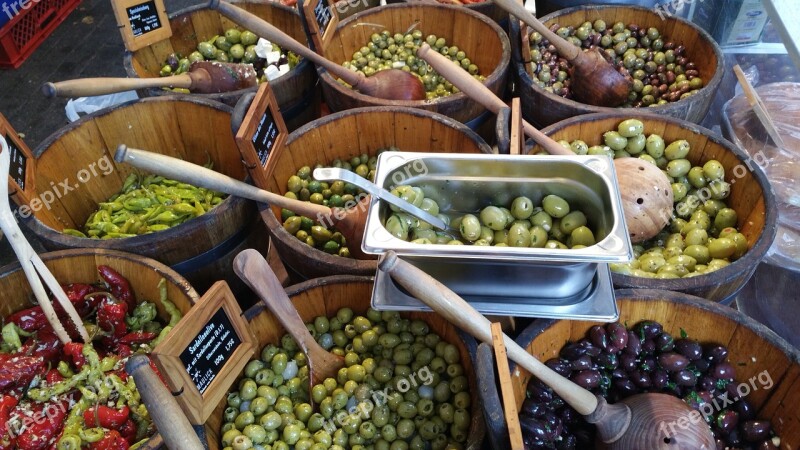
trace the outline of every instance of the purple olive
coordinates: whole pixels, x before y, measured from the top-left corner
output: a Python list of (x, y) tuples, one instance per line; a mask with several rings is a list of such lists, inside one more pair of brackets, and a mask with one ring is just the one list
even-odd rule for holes
[(520, 415), (525, 415), (536, 418), (542, 417), (547, 411), (546, 405), (535, 400), (531, 398), (526, 398), (523, 402), (520, 411)]
[(672, 351), (674, 347), (674, 341), (672, 337), (669, 333), (664, 332), (653, 339), (656, 347), (659, 351), (666, 352)]
[(560, 375), (568, 377), (571, 372), (571, 363), (565, 359), (555, 358), (551, 358), (545, 362), (545, 365)]
[(627, 329), (623, 325), (618, 322), (610, 324), (606, 326), (606, 329), (610, 346), (611, 346), (621, 351), (626, 348), (629, 340), (629, 334)]
[(592, 358), (588, 355), (584, 355), (572, 361), (571, 365), (571, 369), (577, 371), (591, 369), (593, 365)]
[(669, 381), (669, 375), (665, 370), (661, 369), (657, 369), (650, 375), (652, 387), (659, 390), (664, 389), (667, 385)]
[(560, 352), (561, 357), (571, 361), (576, 359), (586, 354), (586, 349), (575, 343), (570, 343), (563, 347)]
[(544, 421), (530, 417), (520, 417), (519, 421), (523, 435), (527, 436), (530, 441), (546, 441), (549, 434), (546, 428), (546, 425)]
[(657, 336), (663, 332), (663, 328), (661, 324), (654, 321), (646, 320), (637, 324), (634, 330), (646, 339), (653, 339)]
[(595, 357), (602, 353), (602, 349), (600, 347), (596, 346), (590, 341), (587, 339), (582, 339), (578, 344), (586, 350), (585, 354), (586, 354), (592, 357)]
[(618, 367), (611, 372), (611, 378), (614, 379), (624, 378), (628, 378), (628, 375), (626, 371), (621, 368)]
[(172, 53), (168, 57), (165, 64), (169, 65), (172, 70), (175, 71), (178, 69), (179, 65), (179, 59), (176, 54)]
[(717, 391), (716, 382), (717, 380), (711, 376), (705, 375), (700, 377), (697, 386), (698, 390), (713, 392)]
[(703, 352), (704, 357), (714, 362), (721, 362), (726, 360), (728, 355), (728, 351), (726, 347), (716, 344), (711, 344), (704, 347)]
[(582, 387), (588, 389), (592, 389), (600, 385), (601, 377), (599, 371), (595, 370), (584, 370), (572, 375), (570, 379), (577, 384)]
[(546, 403), (550, 402), (553, 398), (553, 391), (549, 388), (540, 386), (537, 382), (530, 382), (527, 387), (527, 396), (531, 399), (542, 403)]
[(739, 447), (743, 443), (739, 432), (737, 429), (733, 429), (727, 436), (727, 442), (729, 447)]
[(619, 367), (628, 372), (632, 371), (632, 370), (636, 369), (637, 365), (637, 360), (636, 356), (628, 353), (623, 353), (619, 359)]
[(656, 359), (651, 356), (647, 356), (643, 358), (642, 359), (639, 365), (639, 368), (647, 372), (650, 372), (657, 368)]
[(562, 436), (562, 439), (556, 443), (556, 450), (573, 450), (577, 449), (577, 438), (573, 435), (569, 434), (569, 435)]
[(629, 396), (633, 395), (639, 392), (639, 390), (630, 379), (624, 378), (622, 379), (617, 379), (613, 380), (612, 384), (615, 389), (620, 395), (621, 398), (625, 398)]
[(640, 337), (632, 330), (628, 330), (628, 339), (627, 344), (623, 352), (629, 354), (636, 356), (640, 355), (641, 349), (641, 342)]
[(619, 363), (619, 359), (617, 355), (618, 354), (603, 352), (596, 359), (597, 364), (603, 369), (608, 371), (612, 371), (618, 367)]
[(630, 378), (633, 383), (637, 386), (644, 389), (651, 387), (651, 381), (650, 377), (647, 372), (639, 369), (635, 369), (631, 374)]
[(674, 352), (667, 352), (669, 353), (664, 353), (658, 356), (658, 363), (661, 367), (670, 372), (674, 372), (682, 370), (686, 368), (689, 363), (689, 359), (682, 355), (678, 353)]
[(609, 344), (608, 337), (606, 331), (606, 329), (599, 325), (595, 325), (590, 328), (588, 334), (589, 338), (594, 345), (602, 349), (602, 350), (606, 350)]
[(766, 439), (766, 440), (760, 443), (756, 448), (756, 450), (779, 450), (779, 447), (774, 444), (771, 439)]
[(769, 437), (771, 430), (771, 425), (769, 421), (759, 420), (750, 420), (743, 423), (741, 427), (742, 436), (747, 442), (756, 443), (761, 441)]
[(751, 420), (756, 418), (756, 412), (754, 408), (751, 403), (744, 399), (740, 399), (739, 401), (734, 404), (734, 409), (739, 415), (742, 420)]
[(697, 382), (697, 378), (695, 374), (689, 370), (684, 369), (677, 372), (673, 372), (671, 375), (672, 380), (679, 386), (690, 387), (694, 387)]
[(692, 361), (692, 363), (693, 367), (698, 371), (703, 372), (707, 372), (711, 365), (711, 361), (706, 359), (699, 359)]
[(723, 361), (724, 362), (719, 362), (712, 367), (710, 371), (710, 375), (718, 379), (729, 380), (733, 380), (735, 376), (735, 370), (732, 365), (728, 363)]
[(703, 354), (702, 347), (698, 342), (690, 339), (680, 339), (675, 341), (675, 345), (674, 350), (678, 353), (684, 356), (691, 361), (695, 361), (701, 359)]
[(702, 406), (712, 401), (712, 395), (707, 391), (692, 391), (683, 397), (684, 401), (695, 410), (701, 411)]
[(718, 428), (724, 433), (728, 433), (729, 437), (731, 432), (735, 430), (738, 424), (739, 420), (738, 414), (734, 411), (730, 410), (726, 410), (719, 413), (716, 419), (715, 423)]
[(645, 354), (653, 354), (656, 349), (656, 347), (655, 342), (651, 339), (646, 339), (646, 340), (642, 342), (641, 348), (641, 352)]
[(558, 410), (562, 423), (567, 424), (572, 424), (577, 422), (581, 418), (579, 414), (570, 406), (566, 406)]
[(546, 429), (549, 434), (549, 440), (555, 440), (558, 436), (562, 434), (563, 429), (563, 425), (562, 421), (554, 412), (549, 412), (544, 415), (543, 419), (546, 425)]

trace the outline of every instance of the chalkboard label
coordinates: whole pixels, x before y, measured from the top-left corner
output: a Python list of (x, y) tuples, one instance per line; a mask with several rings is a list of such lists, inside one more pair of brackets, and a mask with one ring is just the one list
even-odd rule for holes
[(17, 145), (10, 135), (6, 134), (5, 139), (8, 145), (10, 152), (10, 162), (9, 175), (18, 186), (20, 190), (25, 190), (25, 183), (27, 167), (27, 159), (21, 149)]
[(314, 9), (314, 15), (320, 30), (320, 34), (324, 35), (328, 25), (332, 19), (332, 15), (331, 8), (327, 4), (326, 0), (317, 0), (318, 2)]
[(235, 136), (235, 140), (243, 161), (255, 185), (263, 189), (269, 189), (270, 178), (269, 173), (274, 165), (274, 160), (279, 157), (285, 149), (285, 143), (289, 134), (269, 83), (265, 82), (261, 84), (249, 107)]
[(264, 166), (270, 153), (276, 142), (279, 132), (278, 127), (269, 108), (268, 108), (262, 116), (259, 122), (254, 135), (253, 134), (252, 142), (256, 150), (261, 166)]
[(220, 309), (213, 315), (202, 331), (181, 354), (180, 358), (198, 390), (202, 395), (206, 391), (221, 369), (241, 343), (228, 317), (223, 309)]
[(205, 423), (218, 403), (223, 399), (255, 351), (256, 339), (234, 296), (226, 282), (220, 281), (212, 285), (203, 297), (192, 307), (159, 345), (153, 351), (151, 356), (165, 378), (170, 389), (191, 423), (198, 425)]
[(144, 3), (126, 8), (126, 12), (130, 23), (133, 36), (137, 37), (154, 30), (161, 28), (161, 24), (154, 0), (151, 0)]

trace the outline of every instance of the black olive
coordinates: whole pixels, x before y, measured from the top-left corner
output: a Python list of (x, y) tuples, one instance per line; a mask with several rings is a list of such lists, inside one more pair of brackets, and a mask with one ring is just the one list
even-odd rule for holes
[(523, 435), (532, 441), (546, 441), (549, 434), (546, 428), (546, 425), (544, 421), (530, 417), (520, 417), (519, 421)]
[(560, 375), (568, 377), (571, 372), (571, 363), (565, 359), (551, 358), (545, 362), (545, 365)]
[(639, 337), (633, 330), (629, 330), (628, 335), (627, 344), (624, 350), (624, 354), (630, 354), (636, 356), (638, 356), (641, 351), (641, 341)]
[(590, 369), (592, 368), (593, 364), (592, 358), (588, 355), (584, 355), (576, 359), (571, 362), (571, 366), (572, 370), (578, 371)]
[(602, 349), (602, 350), (606, 350), (609, 344), (608, 337), (606, 331), (606, 329), (599, 325), (596, 325), (591, 327), (588, 333), (589, 338), (594, 345)]
[(650, 377), (651, 379), (652, 387), (659, 390), (664, 389), (667, 385), (669, 381), (669, 375), (665, 370), (661, 369), (657, 369), (653, 371)]
[(544, 403), (550, 402), (553, 398), (553, 394), (552, 390), (548, 387), (541, 387), (537, 382), (532, 382), (528, 384), (527, 390), (527, 394), (528, 398)]
[(648, 373), (639, 369), (637, 369), (631, 372), (630, 378), (633, 383), (637, 386), (644, 389), (651, 387), (651, 381), (650, 377)]
[(672, 380), (679, 386), (690, 387), (694, 387), (697, 382), (697, 378), (695, 374), (689, 370), (684, 369), (677, 372), (673, 372), (671, 375)]
[(630, 379), (626, 378), (612, 380), (612, 384), (615, 389), (620, 395), (621, 398), (625, 398), (629, 396), (633, 395), (639, 392), (639, 389), (633, 383)]
[(602, 349), (594, 345), (587, 339), (583, 339), (578, 343), (581, 347), (585, 348), (586, 354), (592, 357), (595, 357), (602, 353)]
[(719, 362), (713, 366), (710, 371), (711, 376), (719, 379), (730, 380), (734, 379), (735, 375), (735, 370), (732, 365), (726, 362)]
[(646, 320), (637, 324), (635, 330), (638, 333), (646, 339), (652, 339), (654, 338), (663, 332), (663, 328), (661, 324), (654, 321)]
[(560, 354), (561, 357), (571, 361), (576, 359), (585, 354), (587, 349), (575, 343), (570, 343), (561, 349)]
[(587, 389), (592, 389), (600, 385), (601, 377), (599, 371), (595, 370), (583, 370), (572, 375), (571, 380), (580, 386)]
[(668, 371), (673, 372), (679, 371), (687, 367), (689, 363), (689, 359), (682, 355), (678, 353), (672, 352), (667, 352), (669, 353), (664, 353), (658, 356), (658, 364), (663, 368)]
[(759, 442), (769, 437), (771, 430), (771, 425), (769, 421), (757, 420), (750, 420), (743, 423), (741, 427), (742, 435), (743, 439), (748, 442), (755, 443)]
[(619, 360), (616, 354), (603, 352), (596, 359), (597, 363), (602, 369), (609, 370), (613, 370), (618, 367)]
[(756, 412), (751, 403), (744, 399), (740, 399), (739, 401), (735, 403), (734, 408), (739, 414), (740, 418), (743, 420), (753, 420), (756, 416)]
[(711, 363), (709, 360), (703, 359), (697, 359), (699, 360), (692, 361), (692, 365), (697, 371), (702, 372), (707, 372), (710, 367)]
[(766, 440), (762, 442), (757, 446), (755, 450), (779, 450), (779, 447), (774, 444), (771, 439), (766, 439)]
[(642, 342), (642, 348), (641, 352), (645, 354), (651, 354), (655, 351), (656, 347), (655, 342), (651, 339), (646, 339), (646, 340)]
[(526, 398), (523, 402), (520, 410), (520, 414), (524, 414), (531, 417), (538, 418), (543, 416), (547, 412), (547, 408), (545, 404), (531, 398)]
[(731, 432), (735, 430), (738, 424), (739, 420), (738, 414), (734, 411), (730, 410), (726, 410), (719, 413), (716, 419), (715, 424), (723, 433), (728, 433), (729, 438), (731, 433)]
[(609, 344), (617, 349), (621, 350), (625, 349), (628, 343), (630, 337), (628, 332), (623, 325), (618, 322), (607, 325), (606, 329), (608, 337)]
[(713, 344), (704, 347), (703, 351), (704, 357), (714, 362), (718, 362), (725, 361), (728, 355), (728, 351), (726, 347), (717, 344)]

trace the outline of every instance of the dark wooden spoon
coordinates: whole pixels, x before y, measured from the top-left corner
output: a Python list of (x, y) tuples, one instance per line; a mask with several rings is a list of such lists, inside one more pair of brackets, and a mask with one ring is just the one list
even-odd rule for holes
[(619, 106), (627, 100), (632, 87), (632, 79), (621, 74), (596, 48), (585, 51), (559, 36), (537, 19), (520, 3), (515, 0), (496, 0), (496, 4), (527, 24), (538, 32), (554, 46), (562, 57), (569, 61), (572, 66), (571, 78), (571, 88), (576, 100), (590, 105), (612, 107)]
[(288, 209), (299, 215), (313, 219), (329, 227), (334, 227), (345, 237), (352, 256), (358, 259), (376, 259), (375, 255), (364, 254), (361, 247), (370, 197), (364, 195), (354, 207), (348, 209), (334, 208), (293, 199), (257, 188), (251, 185), (198, 165), (172, 157), (143, 150), (129, 148), (123, 144), (119, 146), (115, 155), (115, 162), (125, 162), (148, 172), (197, 186)]
[[(550, 387), (589, 422), (596, 425), (601, 443), (598, 448), (617, 450), (701, 450), (712, 450), (716, 448), (714, 438), (710, 428), (698, 415), (698, 422), (690, 421), (697, 413), (686, 403), (675, 397), (665, 394), (651, 393), (635, 395), (615, 404), (608, 404), (603, 397), (595, 395), (552, 370), (526, 351), (510, 338), (503, 335), (508, 356)], [(491, 323), (463, 299), (423, 271), (398, 257), (395, 252), (389, 251), (380, 258), (378, 267), (409, 292), (452, 323), (487, 344), (492, 345)], [(686, 422), (690, 425), (677, 427), (673, 424)]]
[(361, 73), (355, 72), (325, 58), (311, 50), (305, 45), (298, 42), (282, 31), (255, 15), (223, 0), (210, 0), (209, 8), (215, 9), (236, 23), (250, 30), (256, 34), (278, 44), (282, 49), (291, 51), (323, 67), (329, 72), (338, 77), (362, 94), (389, 100), (424, 100), (426, 96), (425, 90), (420, 79), (411, 73), (396, 69), (390, 69), (378, 71), (374, 75), (367, 77)]
[[(637, 158), (619, 158), (613, 160), (617, 177), (627, 226), (632, 242), (637, 243), (655, 237), (669, 222), (673, 209), (673, 193), (669, 180), (657, 166), (645, 162)], [(439, 73), (468, 96), (496, 114), (507, 105), (484, 85), (475, 79), (460, 67), (423, 43), (417, 51), (417, 56), (425, 60)], [(557, 155), (574, 156), (574, 152), (565, 148), (523, 119), (523, 131), (546, 151), (551, 154)], [(643, 178), (649, 181), (646, 183), (638, 183)]]
[(326, 378), (337, 378), (338, 371), (345, 365), (344, 358), (329, 352), (319, 345), (308, 330), (281, 284), (262, 255), (254, 249), (246, 249), (239, 253), (234, 260), (233, 267), (235, 272), (259, 297), (262, 303), (269, 309), (295, 341), (306, 356), (309, 369), (309, 394), (313, 385), (322, 383)]
[(189, 89), (191, 92), (204, 94), (213, 93), (229, 92), (256, 86), (258, 77), (252, 65), (246, 64), (227, 63), (212, 61), (197, 61), (191, 65), (189, 71), (183, 74), (166, 77), (140, 78), (88, 78), (71, 80), (52, 83), (47, 81), (42, 87), (42, 92), (47, 98), (57, 97), (75, 97), (94, 96), (139, 89), (168, 87)]

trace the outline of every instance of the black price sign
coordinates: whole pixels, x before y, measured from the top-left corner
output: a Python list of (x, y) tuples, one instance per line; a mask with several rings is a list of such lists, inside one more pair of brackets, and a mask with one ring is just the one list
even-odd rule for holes
[(8, 145), (10, 152), (10, 162), (9, 175), (18, 186), (20, 190), (25, 190), (25, 183), (27, 167), (27, 159), (20, 148), (18, 147), (16, 143), (9, 134), (6, 134), (5, 139)]
[(218, 373), (241, 343), (241, 341), (234, 330), (230, 320), (223, 309), (219, 308), (199, 334), (181, 354), (180, 359), (201, 395), (205, 392)]
[(202, 425), (212, 413), (217, 404), (222, 400), (255, 351), (256, 340), (232, 292), (224, 281), (219, 281), (212, 286), (153, 351), (152, 356), (184, 412), (193, 424)]
[(253, 146), (255, 147), (261, 166), (264, 166), (271, 151), (275, 145), (279, 130), (271, 112), (268, 108), (261, 118), (252, 139)]
[(332, 18), (332, 13), (330, 8), (325, 0), (318, 0), (317, 4), (314, 8), (314, 15), (320, 30), (320, 33), (324, 35), (328, 25)]
[(161, 28), (161, 24), (154, 0), (151, 0), (144, 3), (126, 8), (126, 14), (131, 25), (131, 29), (133, 36), (137, 37), (154, 30)]

